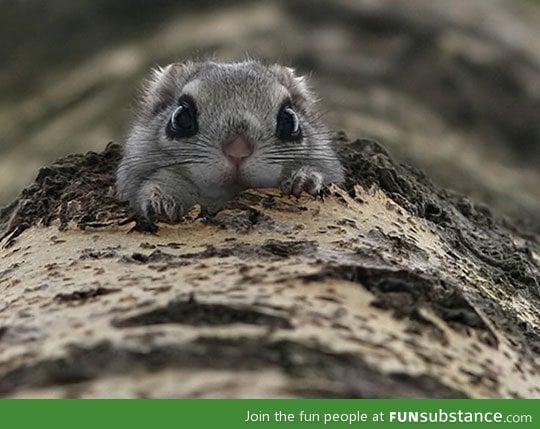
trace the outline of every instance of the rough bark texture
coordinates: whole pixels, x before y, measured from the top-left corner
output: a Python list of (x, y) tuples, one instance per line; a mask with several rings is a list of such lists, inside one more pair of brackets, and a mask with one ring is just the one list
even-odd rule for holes
[(5, 396), (132, 397), (186, 396), (191, 397), (314, 397), (540, 397), (540, 245), (537, 237), (493, 216), (489, 209), (433, 185), (422, 173), (394, 161), (379, 144), (364, 140), (350, 142), (341, 134), (335, 140), (350, 171), (346, 189), (331, 187), (324, 199), (283, 197), (275, 190), (248, 190), (213, 218), (204, 218), (196, 208), (179, 225), (161, 225), (158, 235), (133, 232), (130, 210), (114, 200), (113, 176), (120, 148), (110, 144), (103, 153), (69, 156), (40, 171), (36, 180), (13, 204), (0, 211), (0, 394)]

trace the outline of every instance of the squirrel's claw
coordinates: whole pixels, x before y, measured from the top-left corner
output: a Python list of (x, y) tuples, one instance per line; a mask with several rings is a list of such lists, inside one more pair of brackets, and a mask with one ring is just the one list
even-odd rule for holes
[(287, 195), (293, 195), (297, 198), (304, 191), (313, 196), (317, 196), (321, 194), (323, 183), (323, 177), (319, 172), (315, 171), (308, 167), (302, 167), (293, 173), (292, 176), (282, 182), (281, 187), (282, 192)]

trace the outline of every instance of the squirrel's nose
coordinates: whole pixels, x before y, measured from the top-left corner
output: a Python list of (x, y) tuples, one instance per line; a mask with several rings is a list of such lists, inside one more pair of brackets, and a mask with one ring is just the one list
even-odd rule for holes
[(253, 146), (249, 140), (243, 135), (234, 135), (225, 141), (223, 145), (223, 151), (226, 156), (230, 159), (236, 162), (240, 162), (247, 158), (251, 156), (253, 152)]

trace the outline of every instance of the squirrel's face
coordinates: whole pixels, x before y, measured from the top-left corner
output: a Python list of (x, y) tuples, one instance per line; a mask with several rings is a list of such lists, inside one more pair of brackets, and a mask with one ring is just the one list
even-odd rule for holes
[(302, 78), (296, 77), (290, 69), (280, 66), (267, 67), (255, 62), (221, 64), (207, 63), (174, 64), (157, 72), (149, 86), (144, 105), (145, 109), (135, 129), (135, 136), (145, 148), (147, 159), (157, 160), (154, 164), (180, 169), (200, 188), (215, 188), (230, 187), (236, 190), (251, 187), (276, 187), (284, 170), (293, 168), (307, 159), (320, 147), (327, 146), (327, 137), (313, 109), (314, 100), (306, 87)]

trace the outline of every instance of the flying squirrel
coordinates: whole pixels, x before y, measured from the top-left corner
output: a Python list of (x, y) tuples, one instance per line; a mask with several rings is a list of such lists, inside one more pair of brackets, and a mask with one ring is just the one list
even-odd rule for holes
[(119, 199), (129, 202), (134, 211), (140, 229), (157, 231), (157, 220), (175, 223), (194, 205), (199, 204), (210, 213), (217, 211), (237, 194), (248, 188), (280, 188), (283, 193), (297, 196), (304, 192), (317, 196), (328, 183), (341, 184), (344, 180), (343, 168), (332, 146), (328, 131), (322, 122), (315, 105), (317, 100), (303, 77), (297, 75), (293, 69), (278, 64), (270, 65), (251, 60), (232, 63), (220, 63), (211, 61), (175, 63), (154, 70), (145, 87), (140, 109), (123, 149), (123, 155), (117, 171), (117, 191)]

